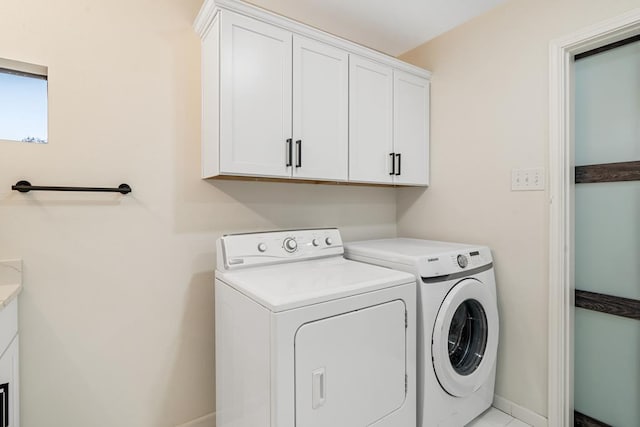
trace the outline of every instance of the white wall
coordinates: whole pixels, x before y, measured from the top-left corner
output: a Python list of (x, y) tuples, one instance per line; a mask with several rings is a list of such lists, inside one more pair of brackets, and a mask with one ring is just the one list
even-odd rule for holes
[[(0, 259), (23, 257), (25, 288), (20, 300), (22, 427), (161, 427), (178, 425), (214, 411), (213, 277), (216, 238), (226, 232), (314, 226), (339, 226), (346, 240), (396, 235), (394, 189), (294, 184), (201, 181), (200, 177), (200, 41), (191, 26), (202, 0), (3, 0), (0, 17), (0, 57), (49, 66), (49, 144), (45, 146), (0, 141)], [(8, 190), (19, 179), (28, 179), (35, 185), (113, 186), (127, 181), (134, 189), (131, 195), (76, 193), (19, 193)]]
[(550, 40), (569, 34), (581, 28), (639, 6), (638, 0), (512, 0), (504, 5), (405, 54), (401, 58), (432, 71), (431, 187), (427, 190), (403, 189), (398, 192), (398, 235), (484, 243), (492, 248), (495, 259), (501, 320), (501, 331), (496, 393), (543, 416), (547, 411), (548, 192), (510, 192), (510, 169), (546, 166), (548, 159), (548, 48)]

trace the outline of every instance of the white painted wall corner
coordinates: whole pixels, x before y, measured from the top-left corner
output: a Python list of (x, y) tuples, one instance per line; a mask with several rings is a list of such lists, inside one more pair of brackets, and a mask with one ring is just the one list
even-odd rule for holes
[(494, 395), (493, 406), (501, 411), (506, 413), (519, 420), (534, 427), (547, 427), (548, 425), (547, 418), (498, 395)]
[(215, 412), (211, 413), (203, 416), (188, 422), (175, 427), (215, 427)]

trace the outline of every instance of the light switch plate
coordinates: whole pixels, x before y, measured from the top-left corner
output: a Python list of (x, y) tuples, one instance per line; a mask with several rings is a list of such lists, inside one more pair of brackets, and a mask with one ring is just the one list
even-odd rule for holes
[(512, 191), (540, 191), (544, 190), (544, 168), (529, 168), (527, 169), (512, 169), (511, 186)]

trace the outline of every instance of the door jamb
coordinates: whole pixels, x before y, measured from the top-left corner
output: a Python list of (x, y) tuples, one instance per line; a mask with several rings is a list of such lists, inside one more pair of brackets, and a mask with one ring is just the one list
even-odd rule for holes
[(548, 386), (548, 427), (573, 426), (573, 351), (574, 281), (574, 233), (573, 226), (574, 204), (574, 185), (573, 94), (574, 76), (573, 55), (630, 37), (640, 32), (640, 7), (617, 17), (602, 22), (562, 38), (550, 42), (549, 119), (550, 222), (549, 237), (549, 355)]

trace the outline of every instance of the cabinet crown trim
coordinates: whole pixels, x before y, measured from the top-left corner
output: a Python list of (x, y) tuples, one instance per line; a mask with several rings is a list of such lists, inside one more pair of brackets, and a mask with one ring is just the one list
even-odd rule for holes
[(203, 40), (220, 10), (227, 10), (251, 17), (287, 30), (328, 44), (346, 51), (392, 67), (423, 78), (430, 79), (431, 72), (370, 48), (366, 47), (304, 24), (239, 0), (205, 0), (193, 24), (195, 30)]
[(214, 1), (205, 0), (199, 12), (194, 21), (193, 26), (195, 30), (202, 40), (204, 39), (219, 10), (216, 6)]

